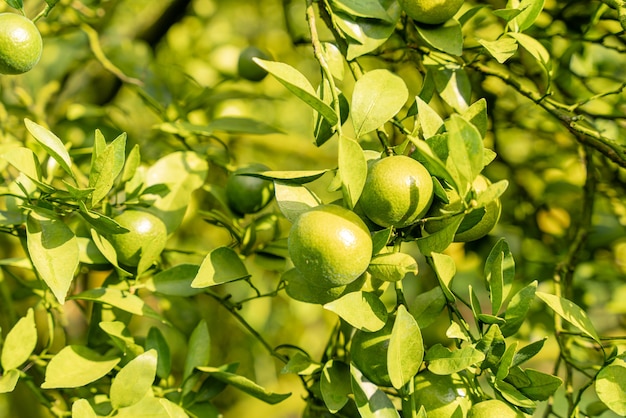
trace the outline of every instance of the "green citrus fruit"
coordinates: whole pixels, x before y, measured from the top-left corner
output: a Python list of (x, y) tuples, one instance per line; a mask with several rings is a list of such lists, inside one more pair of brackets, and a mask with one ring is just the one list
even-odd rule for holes
[(147, 211), (131, 209), (123, 212), (119, 215), (115, 216), (114, 220), (123, 227), (129, 230), (129, 232), (118, 234), (112, 234), (108, 238), (115, 249), (117, 254), (119, 263), (128, 266), (136, 267), (139, 263), (143, 251), (150, 246), (151, 251), (158, 252), (164, 248), (167, 235), (166, 225), (157, 217)]
[(274, 182), (255, 177), (238, 174), (260, 172), (269, 170), (268, 167), (262, 164), (252, 164), (238, 169), (229, 175), (226, 184), (226, 195), (229, 207), (239, 215), (255, 213), (267, 206), (274, 196)]
[[(423, 406), (429, 418), (465, 418), (467, 415), (472, 403), (467, 390), (462, 380), (458, 374), (446, 375), (438, 375), (429, 371), (425, 371), (418, 374), (415, 378), (415, 387), (414, 398), (417, 407)], [(500, 417), (494, 414), (494, 417)]]
[(380, 226), (387, 227), (393, 226), (399, 228), (411, 225), (418, 221), (427, 211), (431, 204), (433, 197), (433, 182), (430, 174), (422, 164), (407, 156), (392, 156), (378, 160), (369, 166), (366, 181), (358, 204), (367, 217)]
[(288, 251), (294, 265), (306, 280), (316, 286), (323, 287), (333, 287), (342, 286), (352, 282), (364, 273), (368, 266), (372, 256), (373, 244), (369, 231), (361, 219), (353, 212), (340, 206), (328, 204), (316, 207), (300, 215), (293, 224), (288, 239)]
[[(457, 242), (467, 242), (479, 239), (487, 235), (495, 226), (499, 220), (502, 208), (500, 199), (496, 199), (483, 207), (475, 209), (466, 215), (456, 232), (454, 239)], [(448, 194), (449, 203), (446, 204), (438, 201), (433, 204), (428, 212), (427, 217), (435, 217), (449, 215), (463, 212), (464, 206), (459, 195), (453, 191), (449, 191)], [(491, 184), (486, 177), (479, 175), (474, 181), (472, 185), (475, 192), (479, 194), (487, 189)], [(436, 232), (446, 226), (448, 220), (434, 220), (426, 223), (425, 228), (427, 232), (432, 233)]]
[(249, 46), (240, 53), (238, 60), (238, 70), (239, 76), (250, 81), (260, 81), (264, 79), (268, 73), (265, 69), (261, 68), (258, 64), (253, 61), (253, 58), (259, 58), (265, 60), (270, 60), (271, 58), (267, 53), (258, 48), (253, 46)]
[(387, 362), (387, 355), (392, 331), (395, 318), (390, 316), (384, 327), (377, 331), (373, 332), (369, 332), (361, 330), (357, 330), (351, 340), (350, 355), (352, 361), (368, 380), (377, 385), (387, 387), (392, 386), (388, 371)]
[(469, 410), (468, 418), (491, 418), (495, 417), (502, 418), (523, 418), (524, 416), (522, 413), (517, 411), (504, 402), (496, 399), (492, 399), (477, 403)]
[(42, 53), (43, 43), (40, 32), (32, 21), (24, 16), (12, 13), (0, 13), (0, 73), (13, 75), (25, 73), (33, 68), (39, 61)]
[(443, 23), (453, 17), (463, 4), (464, 0), (399, 0), (400, 5), (407, 15), (417, 22), (436, 25)]

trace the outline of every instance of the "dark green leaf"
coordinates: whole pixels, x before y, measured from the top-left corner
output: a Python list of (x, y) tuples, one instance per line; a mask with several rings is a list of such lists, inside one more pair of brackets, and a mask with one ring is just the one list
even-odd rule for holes
[(415, 318), (420, 328), (425, 328), (437, 320), (439, 316), (446, 306), (446, 298), (441, 288), (442, 287), (436, 287), (428, 291), (420, 293), (414, 300), (411, 305), (411, 313)]
[(390, 17), (378, 0), (331, 0), (330, 3), (333, 9), (344, 12), (356, 17), (369, 18), (373, 18), (383, 20), (390, 20)]
[(533, 409), (536, 407), (536, 403), (527, 397), (522, 393), (514, 386), (504, 381), (497, 380), (493, 383), (495, 388), (504, 399), (514, 405), (524, 408), (528, 408)]
[(130, 232), (127, 228), (123, 227), (110, 217), (98, 212), (88, 209), (85, 205), (83, 201), (79, 201), (79, 214), (88, 222), (101, 234), (116, 234)]
[(198, 273), (200, 266), (195, 264), (180, 264), (162, 271), (146, 279), (145, 285), (148, 290), (165, 295), (172, 296), (190, 297), (203, 292), (203, 290), (191, 287), (191, 285)]
[(291, 396), (291, 393), (277, 393), (269, 391), (250, 380), (242, 376), (220, 370), (221, 369), (210, 367), (197, 367), (201, 371), (207, 373), (211, 376), (240, 390), (260, 400), (269, 404), (276, 404)]
[(293, 373), (301, 375), (308, 376), (319, 371), (321, 366), (319, 363), (315, 362), (307, 355), (297, 350), (294, 355), (289, 358), (289, 360), (282, 369), (280, 373)]
[(463, 36), (460, 23), (454, 19), (450, 19), (442, 25), (437, 25), (433, 26), (429, 25), (420, 25), (416, 26), (419, 36), (430, 46), (441, 51), (452, 55), (459, 56), (462, 54), (463, 44)]
[(210, 359), (210, 355), (211, 339), (206, 321), (202, 319), (195, 328), (188, 340), (188, 351), (184, 367), (183, 380), (188, 379), (196, 368), (209, 365)]
[(320, 390), (325, 404), (329, 411), (334, 414), (344, 407), (349, 400), (349, 396), (352, 392), (351, 385), (351, 378), (349, 365), (343, 362), (336, 360), (330, 360), (324, 365), (320, 379)]
[(506, 350), (506, 343), (498, 325), (491, 325), (487, 331), (476, 344), (476, 349), (480, 351), (486, 356), (481, 366), (482, 369), (490, 368), (496, 370), (499, 363)]
[(155, 327), (151, 327), (148, 332), (145, 343), (146, 352), (152, 349), (156, 351), (157, 355), (157, 374), (160, 378), (165, 379), (170, 375), (172, 358), (171, 357), (170, 348), (165, 338), (159, 328)]
[(529, 344), (519, 350), (515, 355), (511, 366), (513, 367), (522, 364), (533, 357), (540, 352), (543, 347), (544, 343), (546, 342), (546, 338), (539, 340)]
[(537, 282), (536, 280), (522, 289), (512, 297), (507, 307), (504, 317), (506, 323), (502, 328), (503, 335), (506, 337), (514, 335), (519, 329), (524, 322), (527, 314), (534, 300), (537, 286)]
[(532, 369), (528, 368), (523, 371), (524, 373), (530, 381), (530, 385), (525, 387), (519, 387), (520, 392), (532, 400), (537, 401), (545, 401), (549, 399), (563, 383), (561, 378)]

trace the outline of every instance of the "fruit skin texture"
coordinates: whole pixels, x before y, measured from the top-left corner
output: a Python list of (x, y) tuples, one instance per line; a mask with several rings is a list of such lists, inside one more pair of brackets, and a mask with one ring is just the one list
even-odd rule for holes
[(392, 385), (388, 372), (387, 365), (387, 356), (391, 334), (393, 329), (394, 317), (390, 317), (383, 328), (374, 332), (369, 332), (361, 330), (356, 331), (351, 341), (350, 354), (352, 361), (368, 380), (377, 385), (385, 387), (391, 387)]
[[(472, 404), (467, 389), (464, 385), (459, 375), (455, 374), (451, 375), (437, 375), (429, 371), (425, 371), (418, 374), (415, 379), (415, 387), (414, 398), (417, 407), (423, 406), (429, 418), (462, 418), (466, 417)], [(491, 418), (501, 418), (498, 414)]]
[(492, 399), (477, 403), (469, 410), (468, 418), (491, 418), (495, 417), (500, 418), (524, 418), (523, 414), (517, 411), (504, 402), (496, 399)]
[(269, 60), (272, 58), (266, 53), (259, 48), (252, 46), (250, 46), (242, 50), (238, 59), (238, 70), (239, 76), (250, 81), (254, 81), (257, 82), (262, 80), (267, 76), (268, 72), (256, 64), (252, 59), (256, 57), (265, 60)]
[[(487, 235), (495, 226), (498, 222), (500, 217), (502, 208), (500, 199), (497, 199), (485, 205), (484, 209), (477, 209), (467, 215), (461, 223), (454, 238), (454, 242), (467, 242), (477, 240)], [(427, 217), (436, 216), (441, 216), (452, 213), (458, 213), (463, 210), (463, 204), (459, 195), (455, 192), (449, 192), (448, 197), (450, 202), (446, 204), (439, 202), (435, 202), (428, 212)], [(480, 175), (473, 181), (473, 189), (479, 194), (487, 189), (491, 183), (486, 177)], [(432, 221), (425, 224), (426, 232), (433, 233), (441, 229), (446, 225), (446, 220), (442, 221)], [(473, 212), (479, 216), (483, 213), (477, 223), (476, 217), (472, 217)]]
[(226, 184), (226, 195), (229, 207), (239, 215), (255, 213), (267, 206), (274, 196), (274, 182), (251, 176), (236, 175), (242, 173), (250, 173), (268, 171), (268, 167), (262, 164), (252, 164), (238, 169), (229, 175)]
[(32, 69), (39, 61), (42, 53), (43, 45), (41, 34), (33, 22), (24, 16), (12, 13), (0, 13), (0, 73), (11, 75), (22, 74)]
[(443, 23), (453, 17), (463, 4), (464, 0), (399, 0), (400, 5), (407, 15), (417, 22), (428, 24), (437, 25)]
[(289, 234), (288, 243), (288, 251), (294, 265), (306, 280), (315, 286), (328, 288), (346, 285), (352, 282), (364, 273), (368, 266), (372, 256), (373, 245), (369, 231), (363, 222), (354, 212), (337, 205), (328, 204), (316, 207), (300, 215), (293, 224)]
[(139, 264), (142, 249), (146, 247), (149, 242), (151, 246), (161, 242), (164, 248), (167, 233), (166, 226), (158, 217), (146, 211), (130, 209), (123, 212), (113, 218), (117, 223), (129, 230), (129, 232), (120, 234), (112, 234), (108, 238), (115, 249), (117, 254), (119, 263), (129, 266), (135, 267)]
[(381, 226), (402, 228), (413, 224), (423, 217), (432, 203), (433, 197), (433, 182), (430, 174), (422, 164), (412, 158), (402, 155), (383, 158), (373, 163), (369, 167), (365, 184), (359, 202), (360, 207), (369, 219)]

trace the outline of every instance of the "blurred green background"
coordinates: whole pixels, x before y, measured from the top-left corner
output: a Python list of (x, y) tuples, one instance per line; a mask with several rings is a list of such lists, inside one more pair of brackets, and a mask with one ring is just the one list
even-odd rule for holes
[[(200, 262), (207, 251), (232, 240), (225, 229), (209, 224), (195, 213), (213, 206), (212, 188), (223, 186), (228, 168), (259, 160), (276, 170), (324, 169), (336, 166), (336, 140), (317, 148), (313, 142), (312, 111), (270, 76), (258, 84), (238, 79), (236, 69), (238, 53), (250, 44), (267, 50), (277, 61), (289, 63), (306, 75), (314, 86), (320, 81), (319, 68), (309, 44), (303, 1), (257, 0), (118, 0), (90, 1), (62, 0), (48, 17), (38, 22), (45, 44), (42, 62), (31, 72), (19, 77), (0, 77), (0, 150), (23, 139), (23, 117), (45, 122), (59, 137), (73, 145), (71, 151), (78, 164), (87, 163), (96, 127), (109, 139), (127, 131), (130, 144), (140, 144), (143, 160), (150, 163), (169, 153), (191, 147), (205, 153), (211, 162), (208, 185), (196, 194), (181, 230), (168, 242), (167, 262)], [(455, 284), (461, 291), (479, 280), (483, 261), (497, 237), (506, 237), (516, 260), (519, 287), (538, 279), (541, 290), (550, 291), (555, 269), (567, 253), (579, 215), (586, 173), (575, 142), (559, 124), (500, 82), (489, 80), (477, 83), (475, 95), (488, 98), (491, 120), (487, 146), (500, 156), (485, 172), (492, 180), (509, 179), (511, 184), (503, 199), (503, 218), (490, 237), (470, 244), (449, 247), (459, 272)], [(268, 406), (229, 387), (215, 402), (226, 418), (301, 416), (305, 392), (296, 376), (280, 373), (281, 366), (232, 316), (209, 297), (201, 295), (192, 299), (172, 298), (151, 300), (174, 324), (176, 329), (162, 328), (173, 351), (174, 367), (182, 368), (187, 338), (201, 317), (210, 325), (212, 365), (241, 362), (238, 372), (277, 392), (293, 391), (293, 396), (277, 406)], [(597, 164), (603, 180), (598, 184), (592, 228), (573, 274), (573, 299), (587, 310), (600, 335), (625, 336), (626, 256), (626, 175), (623, 169)], [(317, 306), (300, 303), (281, 296), (260, 298), (246, 304), (240, 313), (271, 345), (292, 344), (305, 348), (314, 359), (320, 359), (336, 317)], [(262, 121), (281, 130), (283, 134), (249, 135), (218, 132), (206, 137), (172, 135), (168, 124), (181, 119), (200, 126), (222, 116), (242, 116)], [(568, 64), (592, 77), (599, 72), (624, 80), (625, 56), (589, 47), (569, 58)], [(20, 383), (14, 395), (0, 395), (0, 416), (20, 418), (46, 417), (26, 387)], [(252, 255), (245, 261), (259, 288), (273, 290), (285, 265), (279, 261)], [(549, 334), (552, 321), (539, 302), (519, 334), (520, 341), (533, 341)], [(67, 336), (59, 339), (58, 345), (84, 342), (85, 323), (77, 309), (68, 302), (65, 315)], [(422, 78), (411, 63), (390, 64), (381, 59), (365, 58), (366, 67), (388, 66), (403, 76), (413, 94), (419, 92)], [(409, 300), (437, 283), (414, 246), (408, 245), (404, 249), (419, 258), (421, 273), (405, 287)], [(104, 67), (87, 35), (94, 30), (105, 56), (129, 78), (124, 83)], [(445, 317), (423, 330), (427, 345), (444, 340), (448, 321)], [(21, 256), (19, 241), (4, 234), (0, 238), (0, 259)], [(551, 341), (532, 367), (551, 372), (558, 352)], [(590, 103), (590, 110), (607, 113), (625, 106), (623, 97)], [(236, 300), (252, 296), (252, 290), (243, 282), (220, 288)], [(593, 368), (594, 348), (572, 344), (571, 351), (585, 365)], [(154, 323), (145, 320), (132, 323), (135, 334), (143, 335)], [(41, 1), (25, 1), (29, 17), (41, 10)], [(606, 123), (608, 135), (623, 138), (623, 128)], [(320, 195), (326, 196), (327, 177), (312, 185)], [(478, 19), (474, 30), (489, 31), (489, 22)], [(614, 86), (604, 78), (594, 81), (610, 90)], [(352, 80), (347, 76), (341, 87), (349, 93)], [(548, 14), (539, 22), (547, 27), (551, 24)], [(375, 137), (363, 147), (376, 147)], [(568, 88), (572, 80), (558, 80)], [(283, 236), (290, 226), (283, 222)], [(0, 323), (7, 330), (8, 317)], [(92, 281), (103, 280), (94, 272)], [(265, 211), (278, 211), (274, 204)], [(0, 11), (10, 10), (2, 2)]]

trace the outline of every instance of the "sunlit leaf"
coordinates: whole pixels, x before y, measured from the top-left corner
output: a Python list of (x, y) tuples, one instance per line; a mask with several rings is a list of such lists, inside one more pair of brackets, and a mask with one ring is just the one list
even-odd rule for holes
[(599, 337), (593, 325), (586, 312), (570, 300), (554, 295), (543, 292), (535, 292), (536, 296), (546, 303), (553, 311), (582, 332), (592, 338), (596, 342), (600, 343)]
[(84, 346), (74, 345), (68, 345), (56, 354), (50, 361), (47, 366), (45, 374), (45, 380), (41, 387), (45, 389), (82, 387), (101, 378), (111, 371), (120, 361), (120, 357), (110, 356), (102, 356), (89, 348)]
[(91, 204), (95, 205), (108, 195), (116, 179), (123, 169), (125, 160), (126, 135), (124, 132), (109, 144), (100, 152), (92, 163), (89, 175), (89, 187), (94, 189), (92, 197)]
[(331, 413), (336, 413), (346, 405), (352, 392), (351, 386), (350, 369), (349, 365), (338, 360), (330, 360), (324, 365), (320, 379), (320, 389), (322, 397), (326, 406)]
[(463, 348), (452, 351), (440, 344), (436, 344), (427, 351), (425, 358), (429, 365), (428, 369), (435, 374), (446, 375), (459, 372), (485, 359), (484, 353), (471, 346), (464, 346)]
[(231, 247), (218, 247), (207, 254), (202, 263), (194, 279), (190, 285), (194, 288), (202, 288), (224, 283), (249, 277), (250, 275), (238, 254)]
[(452, 55), (459, 56), (462, 54), (463, 44), (463, 36), (460, 23), (454, 19), (450, 19), (441, 25), (420, 25), (416, 26), (418, 34), (430, 46), (441, 51)]
[(144, 397), (151, 388), (156, 375), (157, 363), (157, 354), (156, 350), (149, 350), (144, 353), (134, 358), (121, 369), (113, 380), (110, 389), (110, 397), (112, 406), (117, 409), (130, 406), (137, 403)]
[(72, 167), (72, 162), (69, 154), (62, 142), (56, 135), (44, 127), (27, 118), (24, 121), (27, 129), (31, 134), (53, 159), (54, 158), (64, 171), (71, 176), (74, 177), (71, 167)]
[(387, 353), (387, 367), (392, 385), (397, 389), (399, 389), (409, 382), (420, 369), (424, 355), (424, 345), (420, 329), (416, 321), (413, 317), (406, 309), (405, 305), (400, 305), (397, 311), (390, 339), (389, 346)]
[(355, 402), (362, 418), (399, 418), (401, 417), (388, 396), (376, 385), (363, 376), (361, 372), (356, 367), (350, 366), (351, 378), (351, 384)]
[(393, 252), (379, 254), (373, 257), (369, 264), (368, 271), (376, 278), (387, 281), (398, 281), (403, 279), (409, 273), (417, 274), (418, 270), (418, 266), (416, 260), (408, 254), (400, 252)]
[(612, 411), (621, 416), (626, 416), (626, 367), (612, 364), (603, 368), (598, 374), (595, 383), (596, 392), (601, 401), (605, 403)]
[(260, 400), (269, 404), (276, 404), (291, 396), (291, 393), (276, 393), (268, 390), (243, 376), (223, 371), (217, 368), (211, 367), (197, 367), (201, 371), (207, 373), (211, 376), (248, 394)]
[(355, 291), (347, 294), (335, 300), (324, 305), (324, 308), (335, 313), (355, 328), (373, 332), (379, 330), (385, 325), (387, 318), (387, 311), (385, 305), (374, 293), (361, 291)]
[(310, 190), (304, 186), (276, 181), (275, 184), (275, 196), (278, 206), (282, 213), (289, 221), (294, 222), (299, 215), (321, 204), (321, 200)]
[(18, 320), (5, 337), (0, 358), (0, 362), (4, 370), (16, 369), (26, 362), (35, 348), (37, 343), (37, 332), (33, 308), (29, 308), (26, 315)]

